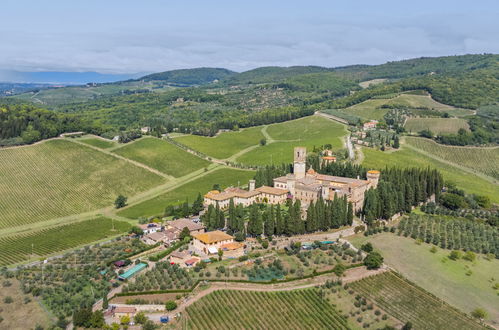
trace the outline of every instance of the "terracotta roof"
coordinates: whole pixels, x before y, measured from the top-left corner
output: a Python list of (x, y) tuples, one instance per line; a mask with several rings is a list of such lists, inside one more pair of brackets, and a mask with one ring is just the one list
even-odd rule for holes
[(200, 223), (196, 223), (188, 219), (184, 218), (180, 219), (174, 220), (170, 221), (166, 224), (170, 227), (172, 227), (177, 229), (181, 231), (182, 229), (186, 227), (191, 231), (200, 230), (204, 228), (204, 226)]
[(161, 232), (155, 232), (150, 234), (149, 234), (145, 236), (145, 237), (150, 239), (154, 241), (158, 241), (164, 239), (166, 237), (165, 233)]
[(210, 244), (215, 243), (222, 241), (229, 240), (233, 239), (233, 236), (227, 234), (221, 231), (217, 230), (213, 231), (199, 234), (193, 235), (193, 237), (206, 244)]
[(376, 170), (369, 170), (368, 173), (373, 174), (380, 174), (380, 171)]
[(118, 306), (114, 309), (114, 313), (134, 313), (136, 312), (136, 308), (134, 307), (122, 306)]
[(192, 258), (185, 261), (186, 266), (187, 265), (192, 265), (200, 261), (200, 259), (198, 258)]
[(317, 173), (316, 172), (313, 168), (309, 168), (309, 171), (308, 169), (307, 174), (313, 175)]
[(243, 244), (237, 242), (234, 242), (226, 244), (220, 246), (221, 249), (224, 250), (235, 250), (240, 248), (243, 247)]
[(174, 257), (177, 258), (182, 259), (186, 258), (190, 256), (190, 254), (184, 251), (180, 252), (181, 251), (175, 251), (170, 254), (170, 257)]
[(261, 186), (261, 187), (254, 189), (262, 193), (270, 194), (275, 195), (280, 195), (287, 194), (289, 190), (277, 188), (266, 186)]
[(323, 156), (322, 159), (327, 160), (336, 160), (336, 157), (332, 156)]

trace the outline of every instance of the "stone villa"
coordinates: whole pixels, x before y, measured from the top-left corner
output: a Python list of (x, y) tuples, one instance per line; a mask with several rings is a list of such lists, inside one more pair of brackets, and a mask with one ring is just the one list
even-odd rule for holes
[[(249, 190), (234, 187), (230, 187), (221, 192), (214, 190), (207, 193), (204, 197), (204, 206), (217, 205), (222, 209), (227, 209), (231, 200), (233, 200), (235, 205), (240, 204), (244, 206), (248, 206), (254, 203), (283, 204), (288, 198), (300, 200), (303, 207), (307, 207), (310, 203), (318, 200), (321, 196), (325, 200), (333, 200), (335, 195), (339, 197), (347, 196), (348, 201), (352, 203), (355, 211), (360, 210), (363, 205), (365, 192), (372, 187), (376, 189), (380, 175), (380, 171), (372, 170), (367, 172), (367, 180), (358, 179), (326, 175), (317, 173), (311, 168), (306, 172), (306, 147), (296, 147), (294, 150), (294, 168), (292, 173), (274, 179), (274, 187), (263, 186), (255, 189), (255, 180), (249, 180)], [(328, 154), (322, 158), (325, 163), (336, 161), (335, 157), (330, 154)]]
[(296, 147), (294, 150), (294, 172), (274, 179), (274, 186), (275, 188), (288, 190), (293, 199), (299, 199), (304, 206), (316, 201), (321, 197), (325, 200), (330, 200), (334, 199), (335, 193), (339, 198), (346, 195), (349, 202), (352, 202), (355, 211), (359, 210), (363, 207), (364, 196), (365, 192), (371, 187), (376, 188), (380, 175), (379, 171), (372, 170), (367, 172), (367, 180), (356, 179), (350, 178), (326, 175), (317, 173), (311, 168), (306, 172), (306, 147)]

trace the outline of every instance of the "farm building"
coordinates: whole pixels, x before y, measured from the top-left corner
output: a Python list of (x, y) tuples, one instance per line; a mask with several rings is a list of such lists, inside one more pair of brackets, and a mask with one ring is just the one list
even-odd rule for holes
[(363, 124), (363, 129), (365, 130), (372, 129), (376, 128), (376, 127), (378, 123), (378, 121), (376, 120), (372, 120)]
[(161, 228), (158, 224), (154, 223), (150, 223), (146, 224), (141, 224), (137, 226), (146, 234), (154, 233), (161, 230)]
[(163, 244), (168, 246), (173, 242), (177, 241), (179, 236), (179, 232), (175, 230), (170, 229), (166, 229), (168, 230), (154, 232), (143, 236), (141, 240), (146, 244), (151, 245), (157, 244), (158, 243)]
[(219, 249), (224, 245), (234, 242), (234, 237), (223, 232), (218, 230), (194, 235), (193, 234), (194, 239), (192, 245), (194, 249), (201, 252), (205, 254), (217, 254)]
[(285, 202), (287, 198), (288, 190), (265, 186), (255, 188), (255, 181), (250, 179), (249, 186), (249, 190), (234, 187), (230, 187), (221, 192), (214, 190), (207, 193), (204, 197), (204, 202), (205, 206), (214, 205), (218, 204), (221, 209), (229, 208), (230, 200), (233, 200), (235, 205), (240, 204), (244, 206), (248, 206), (254, 203), (259, 203), (280, 204)]
[(186, 226), (189, 230), (191, 235), (203, 233), (205, 229), (202, 223), (197, 223), (189, 219), (183, 218), (182, 219), (172, 220), (174, 221), (169, 221), (166, 225), (167, 229), (175, 230), (179, 232), (180, 233)]
[(294, 169), (292, 173), (274, 179), (274, 187), (288, 190), (293, 199), (297, 199), (301, 201), (302, 205), (306, 206), (316, 201), (321, 197), (325, 200), (332, 200), (336, 196), (341, 197), (346, 195), (349, 202), (352, 202), (355, 211), (361, 210), (364, 200), (364, 194), (369, 188), (377, 186), (380, 174), (380, 171), (367, 171), (367, 180), (364, 180), (326, 175), (317, 173), (311, 168), (306, 171), (306, 147), (296, 147), (294, 150)]
[(187, 260), (191, 258), (191, 256), (188, 252), (184, 251), (180, 252), (181, 251), (173, 251), (168, 258), (171, 264), (182, 264)]
[(112, 311), (113, 315), (116, 319), (120, 319), (121, 317), (126, 316), (133, 317), (137, 311), (138, 310), (134, 307), (124, 306), (116, 306)]

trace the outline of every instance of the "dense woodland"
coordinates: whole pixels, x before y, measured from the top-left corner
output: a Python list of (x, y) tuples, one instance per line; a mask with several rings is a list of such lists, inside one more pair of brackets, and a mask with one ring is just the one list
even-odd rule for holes
[(6, 146), (32, 143), (40, 140), (54, 137), (64, 132), (80, 131), (81, 130), (92, 131), (91, 126), (86, 124), (79, 118), (70, 115), (62, 114), (28, 105), (23, 104), (19, 105), (0, 105), (0, 146)]

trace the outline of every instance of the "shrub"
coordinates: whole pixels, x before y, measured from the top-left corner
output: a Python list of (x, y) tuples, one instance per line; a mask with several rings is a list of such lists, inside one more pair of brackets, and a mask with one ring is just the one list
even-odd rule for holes
[(3, 301), (5, 302), (3, 303), (9, 304), (13, 302), (13, 298), (9, 296), (6, 296)]
[(175, 310), (177, 307), (177, 303), (174, 301), (167, 301), (165, 304), (165, 306), (166, 310), (171, 311)]
[(364, 260), (364, 264), (367, 268), (368, 269), (378, 269), (383, 263), (383, 257), (377, 252), (370, 252)]
[(457, 260), (461, 258), (461, 254), (462, 255), (460, 251), (454, 250), (449, 254), (449, 259), (453, 260)]

